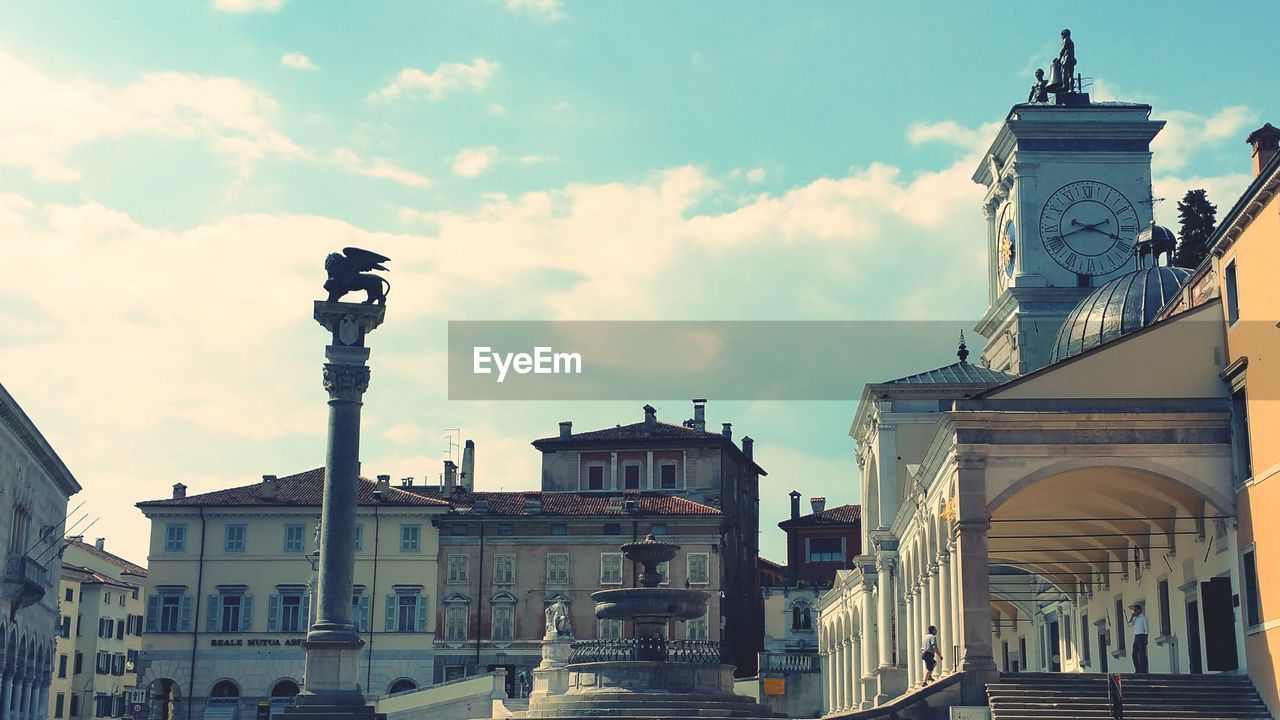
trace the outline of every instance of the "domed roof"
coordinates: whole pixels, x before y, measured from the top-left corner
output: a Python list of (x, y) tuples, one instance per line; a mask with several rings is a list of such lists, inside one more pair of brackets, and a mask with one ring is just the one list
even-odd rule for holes
[(1140, 246), (1144, 244), (1152, 244), (1158, 248), (1168, 248), (1171, 252), (1176, 245), (1176, 238), (1173, 232), (1168, 228), (1164, 226), (1158, 225), (1153, 222), (1140, 230), (1135, 239), (1135, 246)]
[(1162, 266), (1144, 268), (1115, 279), (1098, 288), (1082, 300), (1065, 319), (1050, 354), (1050, 363), (1055, 363), (1142, 328), (1151, 323), (1161, 308), (1174, 297), (1180, 287), (1191, 275), (1190, 271), (1182, 268)]

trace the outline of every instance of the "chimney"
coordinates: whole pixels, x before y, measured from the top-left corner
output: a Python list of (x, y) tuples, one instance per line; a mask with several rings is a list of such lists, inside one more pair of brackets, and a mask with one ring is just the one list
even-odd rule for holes
[(489, 510), (489, 502), (487, 498), (475, 498), (473, 505), (473, 509), (476, 514), (486, 514)]
[(95, 538), (95, 548), (99, 551), (105, 551), (105, 538)]
[(791, 504), (790, 518), (794, 520), (800, 518), (800, 502), (801, 494), (797, 491), (794, 490), (789, 493)]
[(541, 497), (539, 493), (535, 492), (525, 493), (523, 497), (522, 511), (526, 514), (541, 514)]
[(742, 450), (745, 457), (749, 462), (753, 462), (753, 448), (754, 440), (748, 436), (744, 436), (741, 442), (742, 446)]
[(810, 499), (812, 510), (814, 514), (822, 513), (825, 508), (826, 498), (821, 496), (815, 496)]
[(388, 474), (381, 474), (376, 476), (376, 482), (375, 489), (384, 494), (390, 490), (391, 484), (391, 476)]
[(559, 437), (565, 438), (572, 435), (572, 428), (573, 424), (572, 421), (561, 421), (559, 424)]
[(261, 498), (270, 499), (276, 498), (277, 482), (277, 475), (263, 474), (259, 494)]
[(444, 460), (444, 488), (454, 488), (457, 484), (457, 465), (451, 460)]
[(652, 434), (656, 426), (656, 409), (647, 404), (643, 406), (644, 416), (644, 435), (648, 436)]
[(723, 437), (727, 439), (732, 440), (732, 424), (727, 422), (722, 424), (722, 433)]
[(465, 443), (462, 460), (460, 480), (460, 484), (468, 490), (474, 490), (475, 445), (473, 441), (468, 439)]
[(181, 483), (177, 483), (173, 485), (172, 499), (184, 499), (186, 496), (187, 485)]
[(694, 409), (693, 428), (700, 432), (705, 432), (705, 408), (707, 400), (704, 398), (697, 398), (692, 400)]
[(1270, 162), (1280, 146), (1280, 129), (1268, 123), (1252, 132), (1245, 141), (1253, 147), (1253, 163), (1255, 176), (1261, 173), (1262, 169)]
[(412, 487), (414, 482), (414, 478), (412, 476), (409, 476), (401, 478), (401, 487), (406, 487), (404, 488)]
[(67, 540), (74, 542), (79, 542), (83, 543), (84, 539), (84, 535), (78, 535), (68, 536)]

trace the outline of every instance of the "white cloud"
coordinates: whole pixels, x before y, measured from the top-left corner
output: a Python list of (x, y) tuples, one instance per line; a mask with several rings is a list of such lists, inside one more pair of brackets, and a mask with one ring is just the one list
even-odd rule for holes
[(287, 0), (212, 0), (212, 7), (218, 11), (234, 13), (267, 12), (273, 13), (278, 12)]
[(366, 99), (371, 102), (388, 101), (397, 98), (409, 91), (423, 90), (430, 101), (437, 101), (443, 98), (447, 92), (464, 88), (469, 88), (476, 91), (483, 90), (500, 67), (498, 62), (477, 58), (471, 64), (453, 63), (442, 63), (431, 73), (418, 68), (406, 68), (400, 71), (395, 80), (370, 94)]
[(476, 177), (487, 171), (498, 156), (498, 149), (492, 145), (484, 147), (464, 149), (455, 156), (452, 166), (454, 172), (458, 175), (464, 177)]
[(985, 140), (989, 141), (994, 135), (994, 131), (999, 127), (999, 123), (989, 123), (977, 129), (967, 128), (953, 121), (942, 121), (931, 123), (915, 123), (908, 128), (907, 135), (909, 142), (914, 145), (920, 145), (932, 142), (939, 142), (967, 148), (973, 148)]
[(312, 60), (304, 54), (297, 52), (290, 52), (284, 54), (281, 58), (281, 65), (288, 68), (302, 70), (314, 70), (318, 69)]
[(507, 9), (514, 12), (526, 12), (532, 14), (541, 20), (551, 22), (557, 21), (566, 17), (563, 8), (562, 0), (506, 0)]
[(29, 169), (40, 179), (64, 182), (78, 178), (81, 171), (70, 162), (74, 151), (90, 143), (137, 133), (172, 138), (199, 138), (240, 170), (245, 175), (265, 156), (296, 158), (305, 153), (277, 127), (278, 105), (266, 94), (234, 78), (168, 72), (148, 73), (130, 85), (114, 86), (87, 80), (54, 79), (0, 50), (0, 83), (5, 89), (8, 112), (0, 114), (0, 165)]
[(1154, 118), (1164, 120), (1168, 123), (1152, 143), (1153, 161), (1153, 171), (1158, 172), (1174, 171), (1183, 168), (1193, 155), (1216, 146), (1227, 140), (1237, 139), (1242, 142), (1250, 125), (1256, 122), (1256, 114), (1248, 107), (1240, 105), (1226, 107), (1209, 117), (1186, 111), (1172, 110), (1155, 113)]
[(558, 157), (554, 155), (526, 154), (519, 157), (519, 162), (524, 165), (532, 165), (558, 161)]
[(766, 178), (767, 172), (762, 168), (757, 167), (747, 171), (744, 176), (747, 181), (753, 184), (763, 182)]
[(420, 443), (424, 436), (424, 432), (421, 427), (413, 423), (401, 422), (393, 425), (388, 428), (382, 433), (382, 437), (398, 445), (416, 445)]
[(390, 180), (406, 186), (419, 187), (430, 185), (433, 181), (425, 176), (397, 165), (383, 158), (377, 157), (367, 161), (350, 148), (340, 147), (331, 153), (330, 158), (333, 163), (347, 171), (366, 176)]

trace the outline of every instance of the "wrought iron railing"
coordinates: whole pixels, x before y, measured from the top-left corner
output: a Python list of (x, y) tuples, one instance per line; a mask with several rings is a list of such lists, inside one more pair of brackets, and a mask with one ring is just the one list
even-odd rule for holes
[(764, 672), (791, 673), (814, 673), (819, 672), (819, 656), (815, 653), (772, 653), (767, 652), (758, 654), (759, 662), (759, 671)]
[(571, 644), (570, 664), (599, 662), (638, 661), (651, 661), (692, 664), (726, 664), (730, 662), (727, 656), (727, 650), (719, 642), (695, 640), (666, 640), (660, 639), (615, 639), (578, 641)]
[(47, 581), (47, 575), (46, 568), (29, 557), (20, 556), (6, 558), (4, 581), (11, 583), (26, 583), (43, 588)]

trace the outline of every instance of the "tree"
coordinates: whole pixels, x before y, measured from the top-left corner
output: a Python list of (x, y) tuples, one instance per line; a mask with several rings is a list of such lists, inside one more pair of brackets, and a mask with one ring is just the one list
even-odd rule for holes
[(1191, 269), (1197, 267), (1207, 256), (1209, 239), (1213, 233), (1216, 225), (1216, 206), (1209, 202), (1204, 189), (1195, 189), (1187, 192), (1183, 199), (1178, 202), (1180, 228), (1177, 247), (1173, 259), (1173, 265)]

